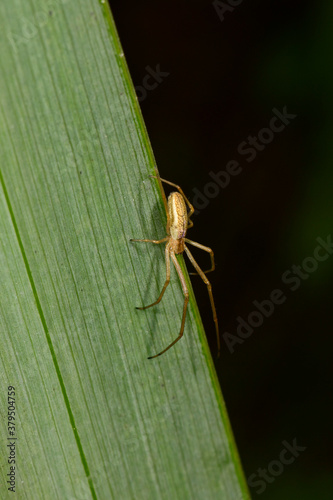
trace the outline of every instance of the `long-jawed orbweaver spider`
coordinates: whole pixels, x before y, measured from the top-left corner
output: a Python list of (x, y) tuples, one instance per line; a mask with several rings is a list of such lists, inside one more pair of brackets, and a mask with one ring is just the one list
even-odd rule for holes
[[(215, 269), (214, 254), (212, 249), (201, 244), (185, 238), (187, 230), (193, 226), (193, 222), (189, 218), (194, 213), (194, 208), (185, 195), (181, 188), (177, 185), (161, 178), (151, 175), (150, 177), (156, 178), (160, 181), (176, 188), (178, 192), (172, 192), (167, 199), (160, 183), (164, 203), (167, 215), (167, 237), (160, 240), (140, 239), (131, 239), (132, 242), (147, 242), (157, 244), (167, 242), (165, 249), (166, 273), (166, 279), (162, 290), (157, 300), (152, 304), (142, 307), (136, 308), (142, 310), (152, 307), (160, 302), (170, 281), (170, 257), (174, 265), (180, 280), (184, 296), (183, 312), (180, 332), (177, 338), (163, 350), (157, 354), (147, 359), (153, 359), (163, 354), (173, 346), (183, 336), (187, 307), (189, 299), (189, 294), (184, 275), (180, 266), (176, 258), (176, 254), (180, 254), (185, 251), (190, 261), (197, 272), (192, 274), (198, 274), (207, 286), (216, 330), (218, 350), (218, 356), (220, 352), (220, 343), (218, 323), (211, 285), (205, 274)], [(211, 268), (207, 271), (202, 271), (186, 245), (186, 243), (194, 246), (209, 253), (211, 260)], [(186, 205), (189, 207), (188, 213)]]

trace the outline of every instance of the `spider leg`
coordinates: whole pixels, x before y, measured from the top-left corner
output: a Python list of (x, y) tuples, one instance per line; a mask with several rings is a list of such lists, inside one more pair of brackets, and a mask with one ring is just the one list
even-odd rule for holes
[[(205, 271), (203, 271), (205, 274), (209, 272), (211, 272), (215, 270), (215, 266), (214, 253), (212, 249), (201, 244), (185, 238), (185, 242), (190, 244), (200, 249), (209, 253), (210, 253), (211, 263), (211, 267), (209, 270)], [(190, 275), (196, 275), (200, 273), (195, 273), (191, 272)]]
[(174, 251), (170, 251), (170, 256), (176, 269), (178, 275), (180, 280), (184, 295), (184, 302), (182, 320), (181, 325), (180, 332), (177, 338), (166, 348), (159, 353), (153, 356), (151, 356), (147, 359), (152, 359), (157, 357), (163, 354), (173, 346), (177, 342), (178, 342), (183, 335), (184, 330), (185, 322), (187, 307), (189, 299), (189, 294), (188, 290), (182, 270), (176, 258)]
[[(190, 210), (189, 209), (188, 217), (190, 217), (194, 212), (194, 208), (192, 204), (191, 204), (181, 188), (181, 187), (176, 184), (161, 178), (159, 178), (161, 182), (163, 182), (167, 184), (176, 188), (180, 193), (182, 195)], [(158, 178), (157, 176), (151, 175), (149, 176), (151, 177)], [(190, 221), (190, 222), (192, 225), (194, 224)]]
[(206, 285), (208, 290), (211, 306), (212, 311), (213, 315), (213, 319), (215, 324), (217, 340), (218, 352), (218, 358), (220, 354), (220, 340), (218, 322), (217, 317), (216, 310), (213, 297), (211, 284), (195, 260), (188, 248), (185, 245), (185, 251), (191, 263)]
[(157, 300), (153, 303), (149, 305), (142, 307), (136, 307), (136, 309), (143, 310), (144, 310), (153, 306), (159, 303), (161, 300), (168, 285), (170, 281), (170, 254), (169, 247), (170, 246), (166, 245), (165, 250), (166, 274), (166, 280), (164, 284), (163, 288)]
[(160, 240), (141, 239), (131, 239), (128, 241), (135, 242), (147, 242), (156, 244), (160, 244), (167, 241), (169, 238), (167, 237)]

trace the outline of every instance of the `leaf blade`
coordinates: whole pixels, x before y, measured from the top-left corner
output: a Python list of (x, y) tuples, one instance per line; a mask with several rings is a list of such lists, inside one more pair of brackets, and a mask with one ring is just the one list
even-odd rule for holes
[[(135, 498), (137, 490), (145, 498), (248, 498), (222, 399), (192, 291), (184, 338), (166, 356), (147, 362), (146, 357), (172, 340), (179, 329), (183, 297), (174, 273), (168, 293), (155, 311), (135, 311), (134, 307), (157, 296), (164, 278), (163, 249), (129, 245), (130, 237), (164, 237), (165, 216), (157, 183), (147, 178), (154, 168), (153, 156), (110, 13), (92, 0), (82, 0), (80, 11), (70, 1), (57, 6), (52, 16), (29, 37), (14, 50), (8, 36), (0, 35), (8, 50), (2, 64), (6, 76), (1, 83), (2, 147), (5, 160), (2, 167), (2, 213), (6, 214), (3, 234), (15, 251), (6, 254), (4, 265), (12, 270), (1, 289), (7, 307), (2, 309), (7, 350), (17, 304), (10, 305), (10, 296), (15, 288), (14, 268), (23, 281), (17, 292), (25, 320), (15, 327), (17, 352), (24, 352), (29, 338), (31, 359), (21, 359), (21, 410), (27, 417), (20, 431), (25, 436), (24, 449), (31, 459), (29, 464), (19, 464), (25, 487), (20, 489), (20, 497), (36, 495), (36, 484), (28, 480), (35, 470), (43, 469), (40, 498), (76, 498)], [(13, 7), (1, 6), (14, 34), (22, 31), (22, 19), (34, 22), (40, 7), (36, 0), (26, 3), (16, 0)], [(16, 376), (11, 367), (13, 356), (1, 359), (8, 378)], [(57, 458), (54, 467), (43, 468), (39, 456), (44, 454), (48, 465), (54, 453)], [(31, 451), (30, 435), (42, 435), (41, 443)], [(33, 411), (37, 403), (46, 411), (40, 418)], [(30, 384), (29, 379), (35, 371), (40, 375)], [(49, 434), (49, 424), (54, 421), (54, 430)]]

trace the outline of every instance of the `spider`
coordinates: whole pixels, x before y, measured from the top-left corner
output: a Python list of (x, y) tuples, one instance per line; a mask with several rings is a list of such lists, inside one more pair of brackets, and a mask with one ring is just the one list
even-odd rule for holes
[[(193, 222), (189, 218), (194, 213), (194, 208), (185, 195), (181, 188), (177, 185), (154, 175), (149, 176), (155, 178), (177, 189), (177, 191), (171, 192), (167, 201), (162, 185), (160, 184), (164, 204), (167, 216), (166, 237), (160, 240), (140, 239), (131, 239), (130, 242), (147, 242), (155, 244), (167, 243), (165, 247), (166, 279), (162, 290), (157, 300), (152, 304), (142, 307), (138, 307), (135, 309), (144, 310), (158, 304), (161, 300), (170, 281), (170, 257), (174, 265), (180, 280), (184, 296), (184, 301), (182, 318), (180, 332), (177, 338), (163, 350), (155, 355), (148, 357), (148, 359), (153, 359), (163, 354), (179, 341), (183, 335), (184, 330), (187, 307), (189, 299), (189, 294), (184, 275), (176, 257), (177, 254), (181, 254), (185, 251), (191, 263), (197, 272), (189, 274), (195, 275), (199, 275), (207, 286), (216, 330), (218, 350), (218, 357), (220, 352), (220, 344), (218, 323), (211, 285), (205, 274), (215, 269), (214, 254), (212, 249), (201, 244), (185, 238), (187, 230), (193, 226)], [(196, 247), (210, 254), (211, 262), (211, 268), (206, 271), (202, 271), (186, 245), (186, 243)], [(186, 204), (190, 211), (187, 212)]]

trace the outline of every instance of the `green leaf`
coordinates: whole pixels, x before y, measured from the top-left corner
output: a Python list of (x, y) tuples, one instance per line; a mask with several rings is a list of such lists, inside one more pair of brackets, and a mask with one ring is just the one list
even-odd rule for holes
[[(45, 5), (36, 0), (14, 0), (0, 3), (1, 24), (0, 135), (1, 158), (0, 183), (0, 248), (1, 270), (0, 301), (1, 498), (11, 498), (9, 472), (15, 473), (16, 498), (41, 499), (138, 499), (216, 499), (237, 500), (249, 498), (223, 401), (192, 290), (184, 337), (162, 357), (148, 361), (147, 357), (166, 347), (179, 333), (183, 302), (182, 290), (174, 269), (169, 287), (160, 305), (142, 312), (134, 307), (156, 300), (165, 278), (163, 247), (129, 243), (130, 238), (162, 238), (165, 234), (166, 217), (157, 180), (148, 177), (154, 170), (154, 159), (122, 51), (108, 6), (95, 0), (57, 0)], [(8, 407), (15, 409), (15, 429), (9, 434)], [(8, 406), (8, 385), (15, 388), (15, 402)]]

